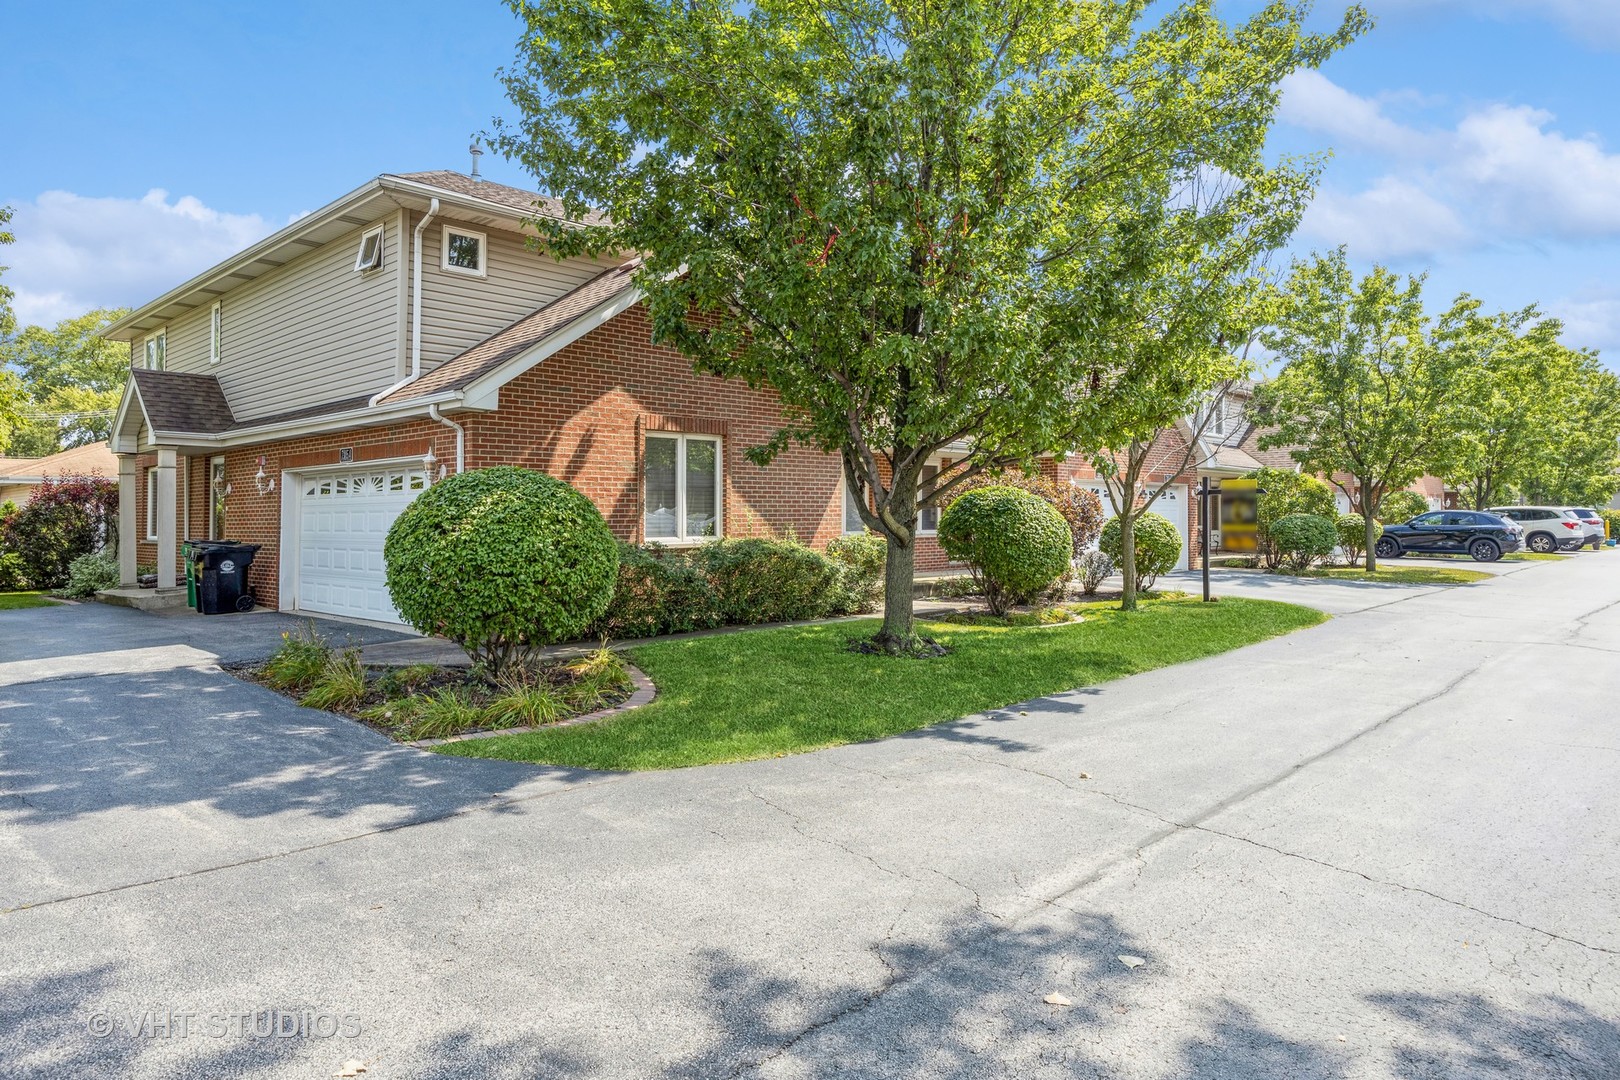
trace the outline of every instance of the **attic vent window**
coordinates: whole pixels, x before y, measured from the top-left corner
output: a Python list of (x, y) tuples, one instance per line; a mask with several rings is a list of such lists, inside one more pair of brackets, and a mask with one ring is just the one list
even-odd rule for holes
[(447, 225), (444, 229), (442, 251), (442, 269), (481, 277), (486, 275), (485, 253), (486, 249), (486, 239), (485, 234)]
[(377, 269), (382, 265), (384, 230), (379, 227), (365, 233), (362, 237), (356, 259), (355, 269), (358, 273)]

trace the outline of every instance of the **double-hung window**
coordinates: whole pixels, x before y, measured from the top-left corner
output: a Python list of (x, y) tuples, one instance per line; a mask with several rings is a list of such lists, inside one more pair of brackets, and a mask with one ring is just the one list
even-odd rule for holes
[(210, 317), (210, 328), (209, 363), (214, 364), (219, 363), (222, 357), (222, 310), (221, 303), (217, 301), (212, 305)]
[(657, 433), (646, 436), (644, 482), (645, 493), (644, 528), (646, 540), (664, 542), (693, 542), (720, 536), (722, 517), (721, 440), (714, 436)]
[(143, 347), (143, 366), (149, 370), (164, 370), (166, 357), (166, 330), (160, 330), (145, 339)]
[[(919, 510), (918, 525), (919, 533), (930, 534), (937, 532), (940, 513), (937, 505), (924, 507)], [(919, 478), (919, 502), (932, 493), (940, 468), (935, 464), (924, 465)]]

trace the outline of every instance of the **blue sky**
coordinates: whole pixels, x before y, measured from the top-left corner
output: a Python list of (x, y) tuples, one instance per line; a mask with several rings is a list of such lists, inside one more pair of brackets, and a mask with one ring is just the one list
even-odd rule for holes
[[(52, 321), (100, 305), (139, 303), (383, 171), (467, 167), (467, 138), (508, 108), (494, 74), (512, 55), (519, 25), (500, 3), (330, 0), (323, 3), (8, 5), (6, 62), (0, 70), (0, 203), (16, 208), (17, 245), (0, 253), (23, 321)], [(1567, 342), (1604, 349), (1610, 364), (1620, 362), (1620, 42), (1620, 0), (1366, 0), (1381, 25), (1322, 69), (1290, 82), (1274, 144), (1287, 152), (1335, 151), (1296, 246), (1300, 252), (1346, 243), (1357, 262), (1381, 261), (1403, 272), (1430, 271), (1429, 306), (1438, 310), (1465, 289), (1504, 309), (1535, 302), (1568, 322)], [(485, 155), (484, 174), (522, 187), (521, 170)], [(1225, 0), (1224, 10), (1239, 16), (1259, 6), (1258, 0)], [(1336, 7), (1318, 4), (1324, 24)]]

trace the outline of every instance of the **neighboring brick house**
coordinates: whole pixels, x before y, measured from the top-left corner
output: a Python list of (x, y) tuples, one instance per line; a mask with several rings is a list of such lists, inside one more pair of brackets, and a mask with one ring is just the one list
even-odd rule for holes
[[(686, 358), (654, 343), (627, 260), (558, 260), (525, 245), (524, 217), (560, 209), (530, 193), (450, 172), (381, 176), (121, 319), (106, 334), (131, 343), (134, 370), (112, 436), (121, 485), (121, 576), (133, 585), (140, 565), (156, 564), (160, 589), (175, 587), (180, 539), (228, 539), (261, 545), (249, 579), (258, 601), (284, 610), (397, 621), (383, 580), (382, 541), (392, 520), (415, 495), (448, 472), (500, 464), (527, 465), (568, 481), (594, 500), (619, 538), (679, 547), (719, 536), (787, 535), (818, 546), (861, 524), (846, 504), (837, 458), (795, 446), (761, 469), (743, 454), (775, 433), (783, 418), (774, 392), (695, 373)], [(919, 540), (918, 567), (926, 572), (946, 565), (931, 535)]]

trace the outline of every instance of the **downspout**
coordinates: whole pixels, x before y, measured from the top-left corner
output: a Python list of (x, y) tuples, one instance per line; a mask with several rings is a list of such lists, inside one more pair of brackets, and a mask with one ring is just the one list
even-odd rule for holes
[(456, 431), (456, 473), (460, 474), (464, 471), (465, 461), (465, 431), (463, 427), (440, 414), (435, 404), (428, 406), (427, 413), (429, 418)]
[(421, 310), (422, 239), (425, 229), (438, 212), (440, 207), (439, 198), (431, 198), (429, 209), (413, 230), (412, 251), (413, 260), (412, 275), (411, 371), (409, 375), (373, 396), (368, 402), (368, 407), (376, 407), (381, 400), (419, 378), (421, 373), (420, 350)]

